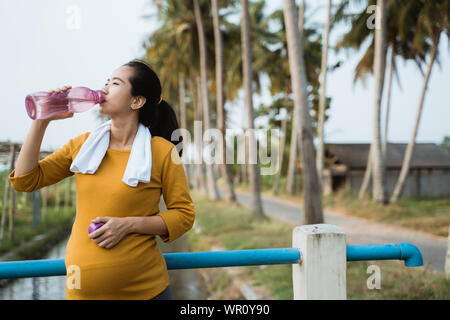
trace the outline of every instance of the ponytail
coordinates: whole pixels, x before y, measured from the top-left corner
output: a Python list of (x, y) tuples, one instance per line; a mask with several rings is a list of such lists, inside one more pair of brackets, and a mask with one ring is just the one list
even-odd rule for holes
[[(154, 104), (147, 107), (147, 102), (143, 107), (139, 109), (139, 122), (149, 128), (152, 136), (157, 136), (162, 137), (176, 145), (182, 141), (182, 136), (177, 139), (172, 140), (172, 133), (179, 127), (176, 115), (173, 109), (165, 100), (161, 100), (159, 104)], [(183, 149), (181, 148), (178, 152), (181, 158)]]
[(146, 102), (139, 110), (139, 122), (148, 127), (152, 136), (159, 136), (171, 142), (176, 145), (180, 156), (182, 156), (183, 147), (178, 148), (179, 144), (181, 147), (182, 137), (177, 140), (172, 140), (172, 133), (179, 127), (176, 115), (173, 109), (165, 100), (161, 99), (161, 84), (159, 78), (149, 65), (142, 61), (135, 59), (123, 65), (134, 68), (134, 74), (129, 78), (132, 88), (130, 93), (134, 96), (142, 96), (146, 98)]

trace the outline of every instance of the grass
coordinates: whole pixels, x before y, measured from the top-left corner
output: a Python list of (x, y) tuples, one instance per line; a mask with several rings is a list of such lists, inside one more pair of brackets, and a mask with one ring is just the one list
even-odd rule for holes
[[(192, 251), (209, 251), (214, 244), (230, 250), (287, 247), (291, 247), (291, 241), (293, 226), (275, 219), (261, 220), (253, 218), (248, 209), (240, 205), (231, 205), (223, 201), (211, 202), (205, 196), (193, 191), (192, 196), (194, 200), (196, 209), (196, 219), (193, 231), (188, 233), (188, 240)], [(398, 261), (365, 261), (347, 263), (347, 299), (450, 299), (450, 281), (443, 275), (421, 268), (408, 268)], [(264, 287), (274, 299), (293, 299), (291, 265), (274, 265), (272, 266), (262, 266), (242, 267), (242, 276), (250, 280), (251, 285)], [(378, 265), (381, 270), (381, 289), (368, 290), (366, 282), (370, 275), (367, 271), (368, 265)], [(231, 280), (222, 275), (219, 283), (211, 288), (218, 290), (226, 291), (226, 285), (230, 285)]]
[(356, 196), (346, 191), (336, 194), (324, 197), (323, 202), (325, 209), (337, 210), (349, 215), (355, 216), (366, 219), (390, 224), (420, 231), (443, 237), (447, 237), (450, 223), (450, 198), (405, 199), (401, 199), (397, 202), (385, 206), (373, 203), (369, 200), (360, 201)]

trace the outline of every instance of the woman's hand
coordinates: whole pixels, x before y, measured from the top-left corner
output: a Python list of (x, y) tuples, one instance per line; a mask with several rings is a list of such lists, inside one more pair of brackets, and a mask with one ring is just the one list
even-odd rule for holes
[(110, 249), (117, 245), (126, 235), (130, 233), (130, 229), (126, 219), (124, 218), (102, 217), (98, 217), (91, 221), (97, 223), (101, 222), (106, 223), (95, 231), (89, 234), (89, 238), (101, 247), (106, 249)]
[[(72, 110), (67, 111), (67, 112), (54, 115), (51, 117), (43, 120), (43, 121), (48, 123), (49, 122), (52, 120), (66, 119), (67, 118), (73, 117), (74, 113), (74, 111)], [(65, 86), (63, 87), (58, 89), (50, 90), (49, 92), (53, 94), (58, 94), (56, 93), (64, 92), (72, 88), (72, 86)]]

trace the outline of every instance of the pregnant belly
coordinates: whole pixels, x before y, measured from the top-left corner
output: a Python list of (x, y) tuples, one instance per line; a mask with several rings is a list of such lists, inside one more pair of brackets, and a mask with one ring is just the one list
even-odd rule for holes
[[(122, 262), (108, 265), (92, 265), (80, 267), (79, 271), (80, 279), (73, 279), (68, 273), (67, 290), (68, 294), (72, 294), (87, 299), (108, 298), (114, 296), (118, 296), (125, 295), (126, 292), (130, 293), (147, 289), (146, 287), (151, 283), (151, 269), (144, 269), (136, 264), (130, 263)], [(79, 281), (79, 286), (73, 285), (75, 281)]]
[(76, 243), (69, 240), (66, 251), (67, 285), (66, 298), (71, 299), (111, 299), (132, 296), (149, 290), (163, 282), (167, 282), (168, 276), (165, 262), (154, 239), (139, 242), (136, 238), (131, 237), (124, 240), (115, 247), (111, 249), (100, 248), (91, 240), (81, 243)]

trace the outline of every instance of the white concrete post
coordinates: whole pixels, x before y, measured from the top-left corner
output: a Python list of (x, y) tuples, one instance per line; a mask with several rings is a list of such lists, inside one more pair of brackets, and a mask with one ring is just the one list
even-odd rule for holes
[(292, 269), (293, 279), (294, 300), (346, 300), (346, 241), (344, 232), (338, 227), (330, 224), (317, 224), (315, 225), (305, 225), (296, 227), (293, 232), (293, 247), (300, 249), (301, 257), (300, 263), (294, 264)]

